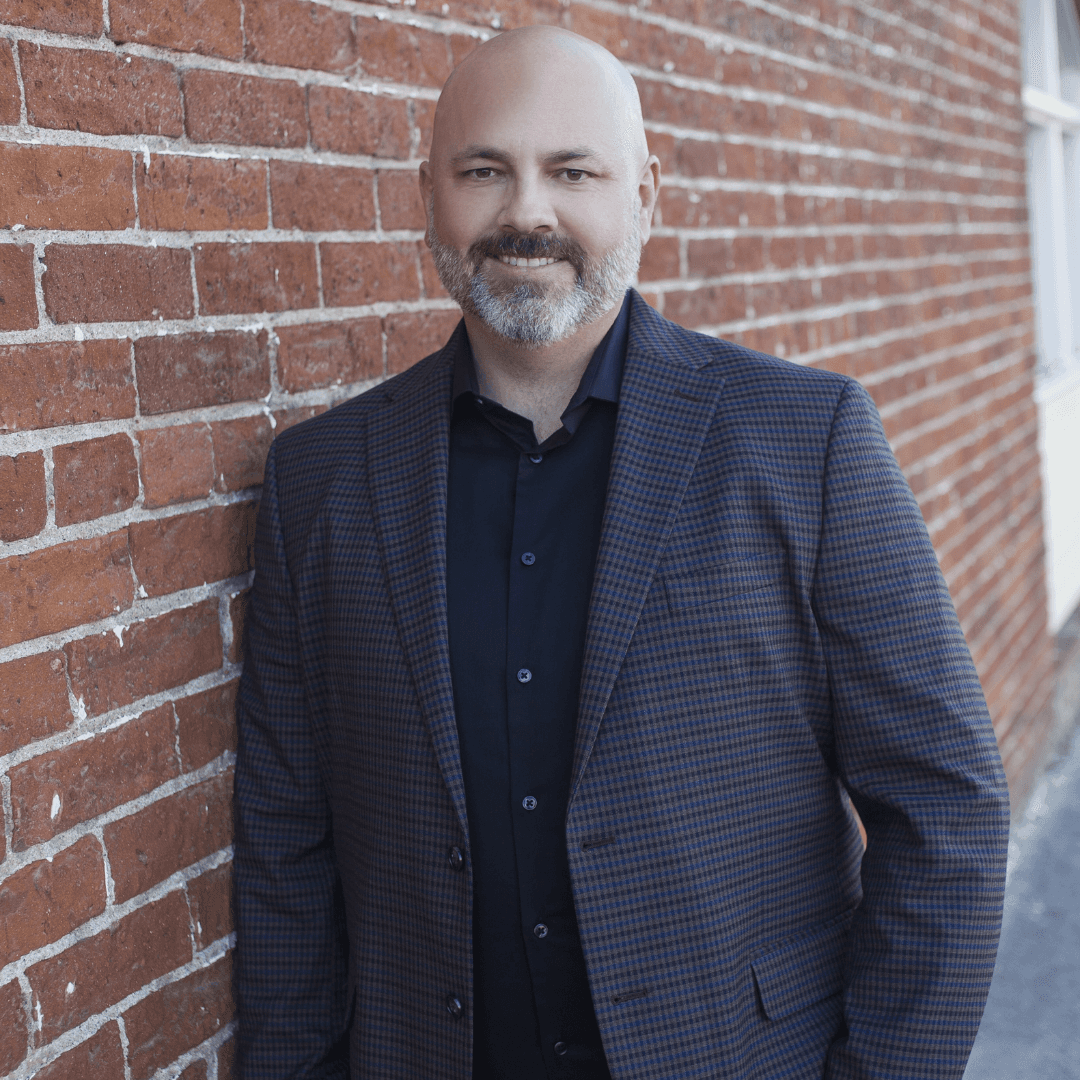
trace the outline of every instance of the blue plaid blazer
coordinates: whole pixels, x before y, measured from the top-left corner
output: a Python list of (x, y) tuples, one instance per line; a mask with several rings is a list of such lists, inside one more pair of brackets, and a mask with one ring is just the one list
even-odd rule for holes
[[(870, 398), (852, 379), (783, 362), (667, 323), (635, 295), (603, 530), (590, 610), (565, 840), (590, 984), (611, 1073), (616, 1080), (961, 1077), (993, 971), (1002, 900), (1008, 815), (1005, 782), (979, 684), (917, 506), (892, 456)], [(452, 361), (463, 340), (461, 326), (445, 348), (366, 394), (278, 437), (267, 461), (240, 699), (236, 797), (237, 980), (242, 1078), (470, 1079), (470, 876), (448, 867), (447, 849), (469, 844), (448, 657), (445, 600), (445, 502)], [(849, 805), (854, 803), (870, 837), (865, 856)]]

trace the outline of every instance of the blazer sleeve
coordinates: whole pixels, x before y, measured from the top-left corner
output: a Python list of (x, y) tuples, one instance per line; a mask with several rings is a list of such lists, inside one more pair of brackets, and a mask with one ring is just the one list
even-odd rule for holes
[(857, 383), (849, 383), (839, 398), (827, 449), (820, 544), (811, 598), (829, 674), (838, 769), (842, 781), (866, 827), (868, 843), (861, 870), (863, 897), (853, 922), (847, 959), (845, 1002), (847, 1031), (831, 1048), (826, 1078), (840, 1080), (960, 1077), (979, 1025), (994, 966), (1002, 909), (1009, 816), (1005, 778), (979, 681), (917, 504), (895, 460), (870, 397)]
[(301, 638), (279, 513), (275, 446), (268, 458), (256, 536), (254, 581), (245, 626), (245, 664), (239, 691), (235, 810), (234, 894), (237, 937), (236, 978), (239, 1030), (239, 1076), (246, 1080), (346, 1079), (347, 1073), (348, 990), (343, 898), (334, 856), (330, 806), (305, 700)]

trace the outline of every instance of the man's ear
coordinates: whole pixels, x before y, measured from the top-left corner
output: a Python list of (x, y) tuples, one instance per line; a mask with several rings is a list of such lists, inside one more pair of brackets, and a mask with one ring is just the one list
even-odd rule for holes
[(655, 155), (650, 155), (640, 175), (638, 186), (638, 193), (641, 200), (641, 236), (643, 245), (647, 242), (651, 234), (651, 224), (661, 180), (661, 168), (659, 160)]
[[(433, 195), (433, 180), (429, 161), (425, 160), (419, 166), (418, 179), (422, 201), (424, 206), (427, 221), (431, 222), (431, 215)], [(428, 227), (426, 225), (424, 240), (429, 249), (431, 245)]]

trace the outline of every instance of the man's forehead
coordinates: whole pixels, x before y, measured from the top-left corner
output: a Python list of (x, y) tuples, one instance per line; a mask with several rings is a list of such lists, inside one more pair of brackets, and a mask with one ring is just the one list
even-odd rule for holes
[(457, 68), (445, 86), (436, 112), (434, 155), (456, 159), (471, 148), (485, 147), (506, 154), (547, 157), (576, 148), (598, 153), (622, 149), (635, 126), (642, 137), (639, 103), (633, 82), (615, 58), (595, 44), (565, 32), (539, 33), (511, 32), (480, 47)]

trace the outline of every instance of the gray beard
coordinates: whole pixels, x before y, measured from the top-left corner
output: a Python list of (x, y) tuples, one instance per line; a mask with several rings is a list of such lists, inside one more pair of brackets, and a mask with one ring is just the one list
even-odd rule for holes
[(428, 236), (434, 263), (443, 286), (465, 312), (476, 316), (498, 335), (520, 344), (535, 346), (552, 344), (568, 337), (581, 326), (594, 320), (621, 301), (627, 289), (635, 283), (641, 255), (641, 230), (637, 214), (630, 213), (631, 226), (625, 239), (616, 249), (594, 263), (586, 262), (577, 269), (576, 281), (569, 291), (559, 295), (554, 288), (534, 282), (523, 282), (506, 291), (495, 291), (483, 271), (483, 262), (473, 267), (453, 248), (439, 241), (430, 208), (428, 218)]

